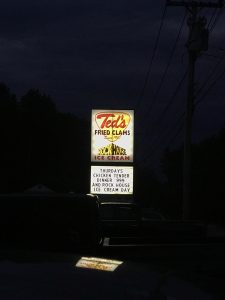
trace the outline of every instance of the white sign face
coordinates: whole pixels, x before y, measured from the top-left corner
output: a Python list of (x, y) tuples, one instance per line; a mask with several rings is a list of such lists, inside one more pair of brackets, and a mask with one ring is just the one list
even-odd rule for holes
[(133, 194), (133, 167), (103, 166), (92, 166), (91, 169), (91, 183), (90, 192), (93, 194)]
[(115, 110), (92, 110), (92, 130), (91, 153), (91, 161), (94, 162), (127, 162), (133, 162), (133, 147), (134, 125), (134, 114), (133, 110), (125, 110), (121, 111)]

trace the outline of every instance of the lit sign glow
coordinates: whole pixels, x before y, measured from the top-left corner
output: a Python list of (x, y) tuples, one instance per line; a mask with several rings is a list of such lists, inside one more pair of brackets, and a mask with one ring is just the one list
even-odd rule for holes
[(126, 110), (122, 111), (112, 110), (92, 110), (92, 141), (91, 145), (92, 149), (91, 154), (91, 161), (94, 162), (98, 161), (105, 162), (133, 162), (133, 131), (134, 123), (133, 125), (134, 114), (133, 110)]
[(133, 167), (128, 167), (120, 166), (122, 167), (114, 166), (92, 166), (91, 169), (91, 183), (90, 192), (93, 194), (133, 194)]
[(90, 257), (83, 257), (77, 262), (76, 267), (83, 268), (94, 269), (104, 271), (109, 271), (113, 272), (117, 267), (123, 263), (122, 261), (112, 260), (100, 258)]

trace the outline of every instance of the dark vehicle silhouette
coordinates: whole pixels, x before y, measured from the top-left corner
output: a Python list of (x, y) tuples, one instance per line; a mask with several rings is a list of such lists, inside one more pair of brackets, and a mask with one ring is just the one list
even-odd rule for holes
[(140, 210), (138, 206), (133, 203), (119, 202), (102, 202), (99, 207), (99, 213), (100, 219), (101, 231), (103, 238), (105, 237), (128, 236), (132, 236), (138, 234), (140, 226)]
[(102, 239), (106, 238), (110, 238), (112, 242), (119, 243), (123, 242), (126, 243), (137, 243), (160, 242), (181, 242), (201, 240), (205, 239), (206, 230), (205, 225), (201, 222), (194, 220), (187, 221), (168, 219), (159, 212), (152, 209), (144, 208), (139, 207), (136, 203), (110, 202), (102, 202), (99, 207), (100, 214), (100, 224)]
[(30, 194), (22, 193), (20, 194), (9, 194), (0, 196), (0, 241), (5, 244), (16, 244), (22, 246), (47, 248), (48, 247), (62, 248), (68, 246), (78, 250), (83, 249), (91, 251), (97, 247), (100, 240), (98, 219), (98, 207), (99, 205), (97, 196), (89, 195), (63, 194), (51, 193), (53, 194)]

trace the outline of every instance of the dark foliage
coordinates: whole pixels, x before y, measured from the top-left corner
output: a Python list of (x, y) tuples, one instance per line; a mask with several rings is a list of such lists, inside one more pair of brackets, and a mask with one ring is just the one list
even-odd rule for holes
[[(212, 222), (225, 222), (225, 154), (225, 130), (222, 130), (219, 134), (200, 143), (192, 146), (192, 179), (191, 202), (191, 218), (198, 218)], [(163, 207), (171, 214), (176, 214), (177, 216), (181, 216), (182, 204), (182, 164), (183, 156), (182, 149), (175, 151), (166, 151), (162, 162), (163, 170), (168, 180), (166, 186), (165, 185), (167, 198)], [(167, 207), (166, 203), (170, 203)]]
[(158, 180), (156, 175), (151, 171), (147, 168), (140, 168), (140, 167), (136, 165), (135, 168), (135, 176), (134, 180), (135, 194), (135, 198), (137, 203), (144, 207), (150, 207), (154, 209), (159, 209), (159, 205), (161, 196), (161, 189), (162, 183)]
[(30, 90), (18, 102), (16, 98), (4, 84), (0, 84), (0, 119), (1, 137), (0, 160), (0, 193), (16, 192), (20, 192), (33, 185), (40, 183), (48, 186), (52, 189), (59, 192), (66, 192), (70, 191), (81, 192), (88, 192), (89, 188), (89, 170), (90, 144), (89, 123), (79, 119), (72, 115), (58, 112), (52, 100), (49, 96), (42, 94), (37, 90)]

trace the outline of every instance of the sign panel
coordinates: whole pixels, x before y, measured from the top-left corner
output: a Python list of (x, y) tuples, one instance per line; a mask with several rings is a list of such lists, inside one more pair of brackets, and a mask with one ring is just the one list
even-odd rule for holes
[(133, 110), (125, 110), (121, 111), (115, 110), (92, 110), (92, 130), (91, 153), (91, 162), (133, 162), (133, 151), (134, 119), (134, 114)]
[(103, 166), (92, 166), (91, 169), (91, 183), (90, 192), (93, 194), (133, 194), (133, 167)]
[(123, 262), (124, 261), (113, 260), (100, 258), (92, 257), (83, 257), (76, 263), (76, 267), (83, 268), (94, 269), (104, 271), (110, 271), (112, 272), (116, 270)]

